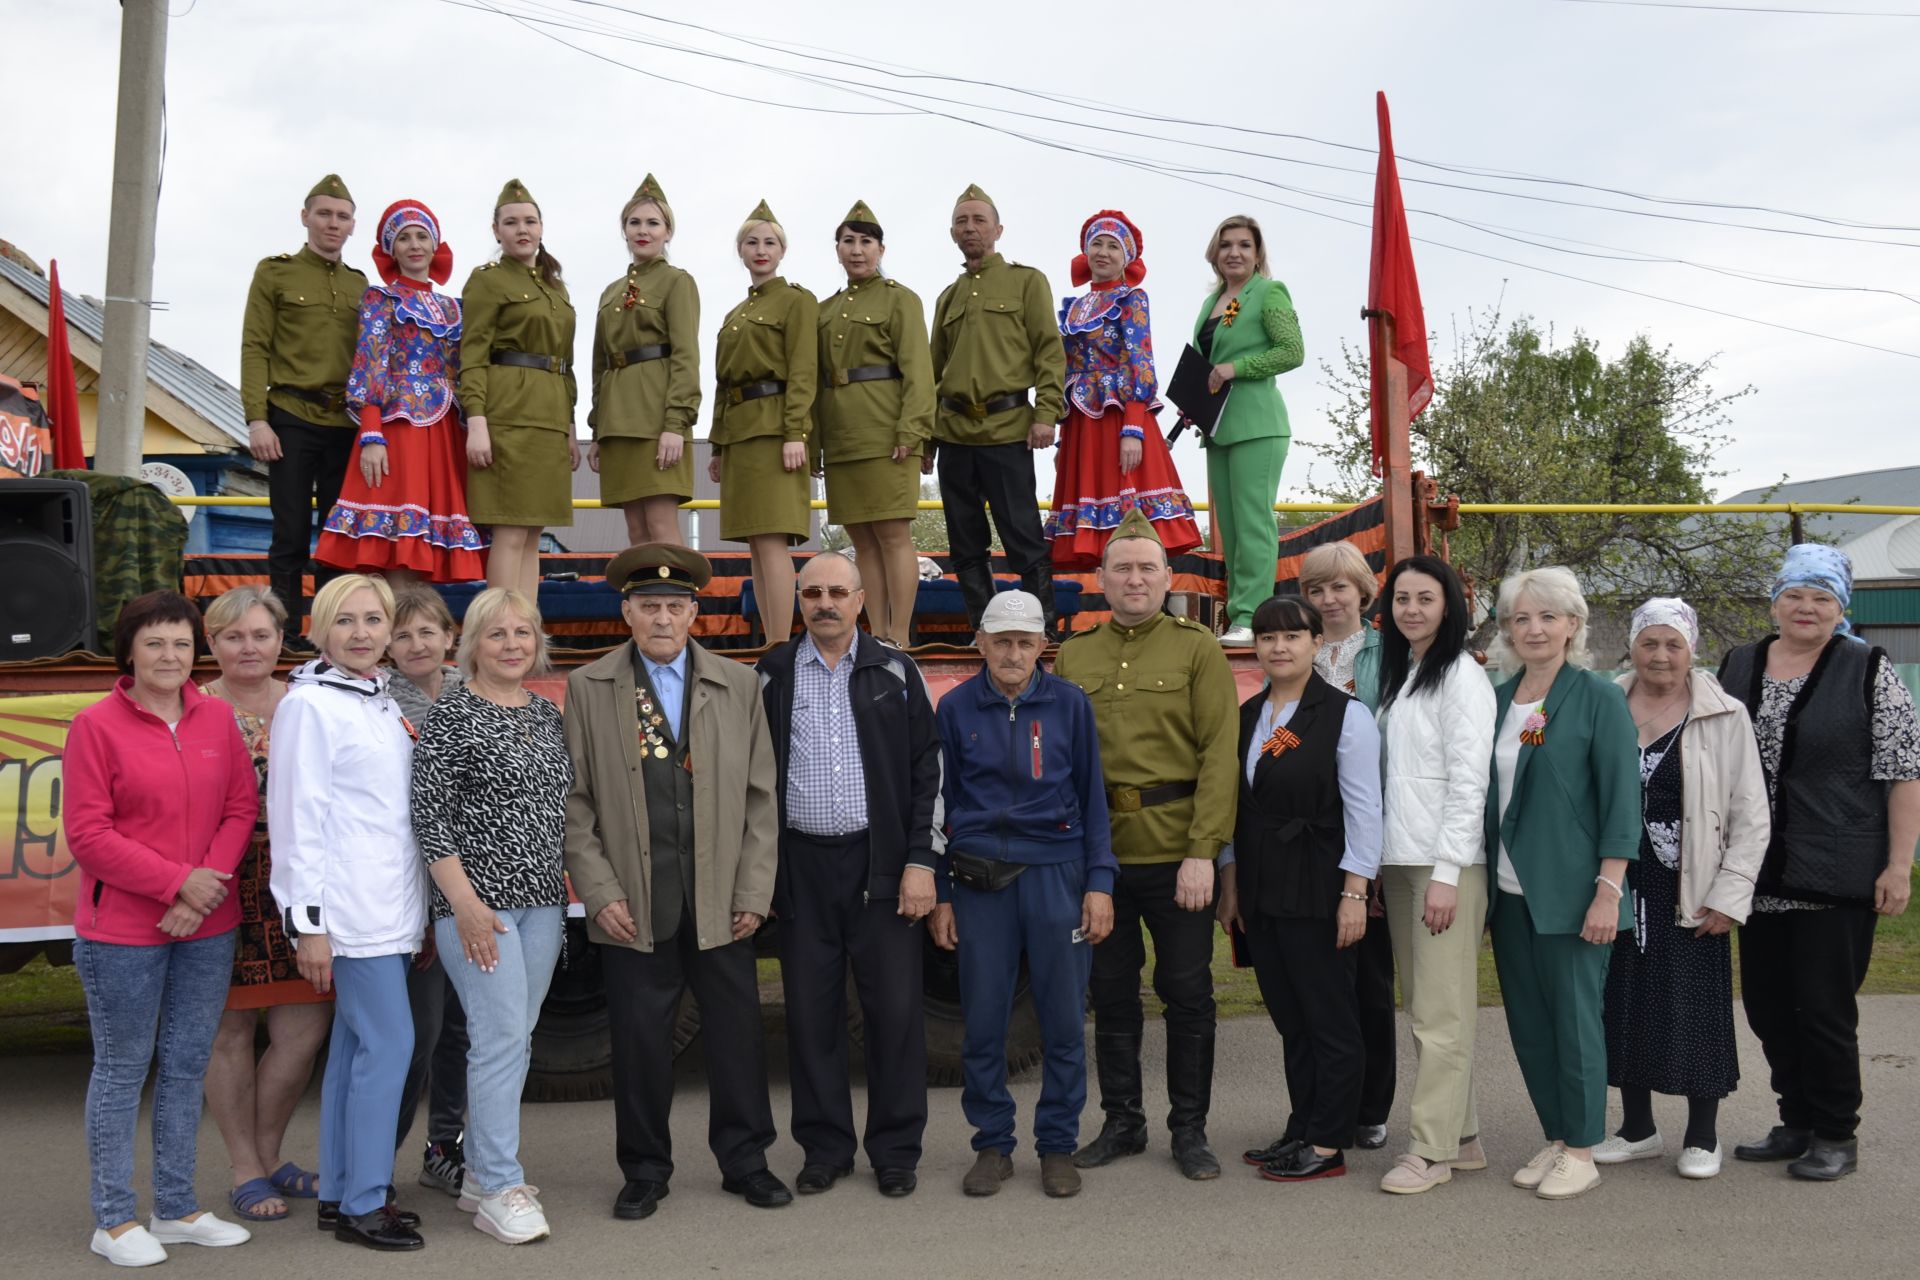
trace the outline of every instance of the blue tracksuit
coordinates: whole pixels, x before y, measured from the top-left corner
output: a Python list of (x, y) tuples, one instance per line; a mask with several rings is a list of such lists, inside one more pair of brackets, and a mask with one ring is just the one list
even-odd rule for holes
[(1035, 1147), (1042, 1154), (1073, 1152), (1086, 1095), (1084, 1011), (1092, 948), (1079, 937), (1083, 895), (1090, 891), (1111, 893), (1116, 872), (1091, 702), (1077, 687), (1041, 670), (1018, 699), (1008, 700), (982, 671), (943, 697), (936, 716), (943, 752), (943, 793), (949, 850), (1030, 865), (1015, 883), (998, 892), (973, 891), (951, 882), (948, 855), (942, 854), (937, 883), (940, 898), (955, 908), (963, 1017), (963, 1110), (975, 1128), (974, 1150), (1013, 1151), (1015, 1108), (1007, 1087), (1006, 1038), (1023, 951), (1041, 1027), (1045, 1058), (1042, 1094), (1034, 1119)]

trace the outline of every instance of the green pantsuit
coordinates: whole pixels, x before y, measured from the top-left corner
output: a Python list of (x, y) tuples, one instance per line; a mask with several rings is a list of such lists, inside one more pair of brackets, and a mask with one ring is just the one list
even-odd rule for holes
[(1215, 545), (1223, 548), (1228, 585), (1227, 610), (1229, 625), (1250, 625), (1254, 610), (1273, 594), (1278, 558), (1277, 530), (1272, 506), (1290, 444), (1290, 435), (1257, 437), (1232, 445), (1214, 445), (1206, 451)]
[(1496, 890), (1492, 914), (1492, 944), (1513, 1049), (1546, 1139), (1579, 1148), (1594, 1146), (1606, 1138), (1607, 1063), (1602, 1004), (1611, 946), (1593, 945), (1576, 934), (1543, 934), (1536, 931), (1525, 898)]

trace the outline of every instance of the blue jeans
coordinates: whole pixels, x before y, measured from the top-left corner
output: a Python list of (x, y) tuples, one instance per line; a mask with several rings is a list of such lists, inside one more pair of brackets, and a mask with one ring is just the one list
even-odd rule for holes
[(407, 972), (413, 958), (405, 953), (371, 957), (333, 957), (336, 1009), (322, 1090), (319, 1153), (319, 1199), (338, 1203), (342, 1215), (356, 1216), (372, 1212), (384, 1205), (394, 1169), (394, 1142), (400, 1099), (412, 1051), (413, 1025), (407, 990)]
[(491, 973), (466, 960), (455, 919), (448, 917), (434, 921), (438, 955), (465, 1011), (468, 1031), (467, 1094), (469, 1121), (463, 1150), (469, 1179), (464, 1185), (478, 1194), (493, 1194), (526, 1183), (524, 1171), (518, 1159), (521, 1096), (530, 1061), (531, 1037), (560, 954), (565, 909), (552, 906), (500, 910), (495, 913), (511, 931), (493, 935), (499, 961)]
[(236, 930), (212, 936), (150, 945), (128, 945), (76, 939), (72, 956), (87, 997), (94, 1056), (85, 1109), (91, 1176), (91, 1202), (97, 1228), (106, 1229), (136, 1220), (133, 1150), (141, 1092), (158, 1047), (158, 1065), (152, 1114), (155, 1216), (172, 1221), (199, 1211), (194, 1188), (204, 1076), (230, 984)]
[(959, 940), (957, 958), (964, 1021), (962, 1112), (977, 1129), (972, 1148), (1010, 1154), (1014, 1147), (1015, 1105), (1007, 1086), (1007, 1037), (1021, 957), (1025, 952), (1044, 1051), (1042, 1092), (1034, 1114), (1034, 1148), (1041, 1155), (1073, 1152), (1077, 1144), (1079, 1118), (1087, 1095), (1084, 1025), (1092, 946), (1075, 938), (1081, 924), (1085, 865), (1075, 862), (1033, 866), (1002, 891), (978, 891), (955, 885), (952, 900)]

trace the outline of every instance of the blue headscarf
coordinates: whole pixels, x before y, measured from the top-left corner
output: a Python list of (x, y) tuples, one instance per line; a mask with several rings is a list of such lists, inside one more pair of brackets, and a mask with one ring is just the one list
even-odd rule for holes
[(1836, 630), (1837, 634), (1852, 636), (1851, 625), (1843, 614), (1850, 604), (1852, 577), (1851, 559), (1836, 547), (1814, 543), (1800, 543), (1790, 547), (1780, 570), (1772, 580), (1769, 599), (1776, 601), (1785, 590), (1796, 587), (1818, 589), (1832, 595), (1839, 601), (1843, 615)]

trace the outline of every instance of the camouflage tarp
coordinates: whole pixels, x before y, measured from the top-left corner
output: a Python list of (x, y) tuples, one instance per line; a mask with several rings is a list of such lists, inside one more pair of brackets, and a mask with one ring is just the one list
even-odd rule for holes
[(181, 589), (187, 521), (160, 490), (140, 479), (80, 470), (58, 470), (45, 473), (47, 478), (80, 480), (88, 485), (91, 505), (95, 604), (98, 628), (97, 652), (111, 654), (113, 629), (123, 604), (143, 594), (160, 589)]

